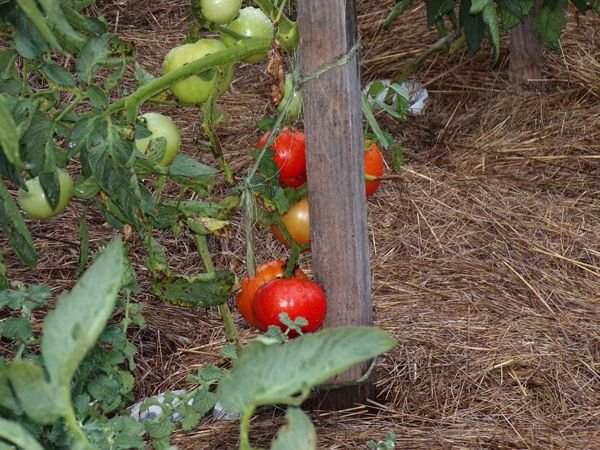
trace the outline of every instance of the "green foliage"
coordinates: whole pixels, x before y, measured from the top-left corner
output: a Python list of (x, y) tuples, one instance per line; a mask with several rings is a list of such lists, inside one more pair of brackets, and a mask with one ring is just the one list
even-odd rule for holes
[(376, 356), (394, 347), (396, 343), (389, 335), (378, 329), (357, 327), (327, 329), (316, 333), (303, 336), (282, 345), (267, 345), (259, 341), (249, 344), (241, 353), (232, 371), (225, 376), (218, 388), (219, 401), (229, 412), (243, 412), (258, 406), (270, 404), (289, 404), (296, 405), (307, 396), (311, 387), (326, 380), (357, 363)]
[[(109, 448), (108, 442), (124, 442), (111, 448), (144, 448), (143, 429), (129, 417), (115, 417), (108, 419), (105, 414), (124, 408), (124, 403), (132, 400), (133, 378), (132, 373), (135, 348), (127, 339), (126, 332), (128, 326), (133, 323), (141, 324), (138, 308), (117, 299), (118, 292), (133, 286), (123, 244), (117, 239), (107, 246), (72, 289), (58, 298), (54, 310), (46, 315), (42, 333), (38, 340), (31, 328), (32, 312), (46, 305), (50, 297), (50, 290), (45, 286), (33, 286), (28, 289), (0, 291), (0, 306), (21, 314), (0, 321), (1, 336), (15, 342), (17, 350), (15, 358), (7, 362), (0, 360), (0, 409), (8, 421), (0, 423), (0, 437), (28, 449), (37, 447), (26, 439), (37, 439), (44, 448), (58, 448), (65, 444), (77, 446), (94, 444), (95, 448)], [(105, 327), (109, 317), (126, 312), (124, 321)], [(140, 443), (137, 447), (129, 445), (136, 440)], [(22, 434), (23, 429), (27, 429), (31, 435)], [(81, 429), (77, 422), (87, 424)], [(48, 425), (53, 427), (41, 427), (35, 424)]]
[[(495, 59), (498, 60), (500, 47), (500, 36), (502, 31), (506, 31), (518, 25), (526, 17), (532, 13), (533, 0), (424, 0), (428, 22), (429, 26), (435, 26), (442, 35), (446, 35), (449, 28), (459, 31), (463, 34), (470, 55), (475, 54), (483, 45), (486, 30), (495, 53)], [(553, 49), (558, 50), (560, 36), (566, 25), (566, 12), (569, 2), (573, 4), (582, 15), (591, 10), (600, 15), (600, 1), (596, 0), (589, 1), (583, 0), (544, 0), (541, 10), (534, 17), (535, 29), (546, 44)], [(396, 0), (396, 4), (389, 14), (384, 24), (384, 28), (390, 27), (394, 20), (402, 14), (412, 4), (412, 0)]]

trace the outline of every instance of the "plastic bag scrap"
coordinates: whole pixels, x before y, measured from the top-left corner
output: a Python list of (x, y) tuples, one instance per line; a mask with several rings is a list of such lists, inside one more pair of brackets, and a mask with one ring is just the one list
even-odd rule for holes
[[(429, 101), (429, 95), (427, 90), (421, 82), (406, 81), (401, 83), (400, 83), (398, 91), (409, 102), (408, 113), (414, 115), (419, 115), (423, 113)], [(399, 93), (389, 87), (394, 81), (387, 79), (382, 80), (378, 80), (368, 83), (363, 90), (363, 93), (370, 98), (374, 98), (383, 103), (391, 90), (394, 91), (388, 103), (395, 104), (398, 94)], [(383, 85), (383, 89), (374, 97), (369, 93), (371, 86), (375, 83), (380, 83)]]
[[(182, 402), (180, 397), (188, 392), (185, 390), (175, 390), (159, 394), (150, 398), (154, 402), (159, 404), (154, 404), (147, 407), (142, 408), (143, 403), (149, 399), (144, 399), (134, 404), (131, 408), (131, 415), (136, 421), (154, 420), (160, 417), (163, 413), (163, 409), (160, 404), (166, 404), (173, 412), (170, 419), (174, 422), (179, 422), (184, 419), (178, 411), (178, 407)], [(234, 420), (239, 419), (240, 415), (236, 414), (227, 413), (218, 402), (213, 406), (212, 417), (218, 420)], [(193, 403), (193, 397), (188, 400), (190, 407)]]

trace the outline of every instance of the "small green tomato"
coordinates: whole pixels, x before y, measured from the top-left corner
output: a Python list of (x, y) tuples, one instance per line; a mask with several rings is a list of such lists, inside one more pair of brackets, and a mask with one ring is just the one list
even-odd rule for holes
[(145, 154), (152, 139), (163, 138), (167, 141), (164, 154), (159, 163), (164, 166), (169, 166), (175, 158), (181, 147), (181, 137), (180, 132), (176, 125), (171, 118), (162, 114), (155, 112), (148, 112), (141, 116), (145, 121), (146, 128), (150, 131), (151, 135), (144, 138), (139, 138), (135, 140), (136, 149)]
[[(247, 7), (241, 9), (238, 17), (229, 24), (227, 28), (232, 31), (242, 36), (258, 38), (268, 38), (273, 39), (274, 35), (274, 25), (267, 15), (260, 9), (253, 7)], [(267, 51), (259, 54), (253, 55), (243, 60), (249, 63), (256, 63), (265, 59), (267, 55)], [(222, 41), (229, 47), (238, 44), (240, 41), (227, 34), (223, 34)]]
[(298, 119), (302, 113), (303, 101), (302, 90), (296, 90), (293, 94), (291, 100), (288, 100), (292, 94), (293, 84), (292, 76), (290, 74), (286, 74), (285, 79), (284, 95), (283, 97), (277, 106), (277, 110), (280, 114), (283, 110), (288, 101), (290, 101), (287, 111), (287, 118), (294, 120)]
[(200, 9), (204, 17), (209, 21), (217, 24), (224, 25), (230, 23), (238, 14), (242, 4), (242, 0), (200, 0)]
[(52, 208), (41, 185), (39, 178), (35, 177), (26, 181), (27, 191), (19, 189), (17, 197), (17, 201), (22, 209), (29, 218), (39, 220), (45, 220), (62, 213), (65, 209), (71, 198), (73, 190), (73, 183), (68, 173), (62, 169), (57, 169), (59, 184), (59, 199), (55, 208)]
[[(163, 73), (167, 74), (187, 64), (211, 54), (227, 49), (225, 44), (219, 40), (215, 39), (201, 39), (194, 43), (184, 44), (170, 50), (166, 56), (163, 65)], [(213, 89), (216, 82), (216, 75), (209, 77), (202, 75), (193, 75), (175, 83), (170, 88), (171, 91), (178, 100), (187, 104), (200, 104), (205, 102), (209, 97)], [(233, 78), (233, 65), (226, 68), (225, 79), (221, 86), (220, 93), (226, 92)]]

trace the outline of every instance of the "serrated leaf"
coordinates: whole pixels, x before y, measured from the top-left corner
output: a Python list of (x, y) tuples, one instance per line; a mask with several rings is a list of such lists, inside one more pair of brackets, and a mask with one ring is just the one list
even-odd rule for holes
[(152, 285), (152, 292), (163, 301), (182, 306), (200, 308), (204, 308), (212, 306), (216, 306), (227, 302), (231, 294), (235, 280), (234, 274), (225, 270), (219, 270), (214, 272), (198, 274), (193, 276), (177, 275), (168, 277), (164, 279), (155, 281)]
[(175, 429), (175, 425), (166, 417), (163, 414), (160, 419), (156, 420), (149, 420), (143, 421), (143, 425), (146, 431), (152, 439), (160, 440), (161, 439), (168, 439), (171, 435)]
[(19, 4), (20, 8), (17, 13), (16, 22), (15, 47), (21, 56), (30, 59), (36, 59), (45, 51), (49, 49), (47, 44), (60, 51), (61, 47), (45, 18), (39, 9), (35, 0), (21, 0)]
[(18, 258), (25, 264), (31, 267), (35, 266), (37, 262), (37, 257), (33, 241), (28, 229), (12, 197), (5, 186), (1, 178), (0, 181), (0, 228), (3, 232), (9, 241)]
[(367, 100), (365, 95), (361, 95), (361, 105), (363, 116), (366, 120), (369, 126), (375, 135), (377, 140), (385, 150), (390, 144), (390, 143), (385, 133), (381, 129), (376, 119), (372, 109)]
[(212, 167), (199, 162), (189, 156), (182, 153), (179, 153), (175, 158), (169, 168), (169, 174), (172, 176), (195, 177), (200, 177), (213, 176), (218, 173), (218, 170)]
[(461, 0), (459, 11), (459, 21), (460, 25), (464, 30), (468, 51), (470, 56), (473, 56), (481, 47), (483, 39), (485, 27), (482, 16), (479, 14), (475, 15), (469, 14), (472, 4), (471, 0)]
[(487, 25), (490, 36), (495, 52), (495, 60), (498, 61), (500, 50), (500, 30), (494, 0), (473, 0), (470, 12), (471, 15), (481, 14), (484, 23)]
[(136, 61), (134, 64), (134, 74), (135, 78), (138, 82), (138, 86), (142, 86), (156, 79), (154, 75), (147, 71)]
[(28, 360), (13, 360), (9, 366), (9, 375), (12, 387), (21, 405), (28, 416), (38, 423), (43, 424), (50, 424), (55, 422), (65, 413), (67, 406), (65, 403), (65, 390), (70, 388), (70, 386), (58, 386), (51, 382), (46, 381), (44, 369)]
[(554, 10), (545, 5), (541, 10), (537, 17), (535, 19), (534, 28), (540, 35), (547, 45), (556, 50), (560, 49), (559, 41), (561, 33), (565, 26), (567, 21), (565, 10), (567, 2), (563, 0), (560, 1)]
[(150, 236), (146, 244), (146, 247), (148, 255), (144, 263), (145, 267), (151, 272), (154, 278), (156, 278), (169, 273), (169, 267), (165, 250), (154, 237)]
[(501, 21), (504, 29), (509, 29), (519, 24), (530, 12), (533, 5), (533, 0), (496, 0), (497, 3)]
[(74, 373), (88, 351), (94, 344), (104, 328), (113, 310), (117, 295), (121, 287), (126, 263), (123, 245), (119, 238), (112, 241), (79, 280), (71, 291), (60, 296), (56, 303), (56, 307), (45, 318), (41, 343), (42, 354), (51, 380), (56, 385), (69, 387)]
[(94, 75), (101, 65), (110, 55), (109, 44), (111, 39), (111, 35), (107, 34), (100, 36), (95, 36), (89, 39), (79, 54), (77, 59), (76, 68), (77, 73), (80, 80), (90, 84)]
[(46, 15), (45, 20), (52, 28), (52, 29), (65, 48), (71, 51), (76, 51), (80, 50), (87, 40), (84, 35), (73, 29), (70, 23), (65, 16), (62, 9), (60, 0), (38, 0), (42, 7)]
[(44, 450), (42, 446), (36, 441), (34, 437), (29, 434), (25, 428), (16, 422), (0, 418), (0, 438), (10, 442), (16, 445), (22, 449), (33, 450)]
[(455, 4), (455, 0), (425, 0), (426, 7), (427, 11), (427, 17), (429, 26), (435, 25), (442, 17), (453, 9)]
[(7, 96), (5, 95), (0, 95), (0, 146), (9, 162), (21, 170), (24, 166), (24, 163), (21, 158), (19, 151), (19, 143), (20, 137), (18, 133), (18, 129), (10, 109)]
[(75, 80), (70, 72), (61, 66), (57, 64), (51, 63), (47, 63), (43, 66), (42, 71), (48, 80), (53, 82), (63, 87), (67, 87), (68, 88), (76, 86)]
[(26, 344), (33, 336), (33, 330), (30, 321), (24, 317), (10, 317), (0, 322), (0, 337), (4, 337), (10, 339), (17, 340)]
[(108, 99), (105, 93), (102, 89), (95, 85), (90, 85), (87, 90), (86, 93), (90, 101), (92, 107), (97, 110), (103, 110), (107, 107), (108, 103)]
[(298, 393), (307, 394), (309, 389), (356, 364), (374, 357), (394, 347), (397, 343), (392, 337), (380, 329), (365, 327), (342, 327), (329, 329), (302, 336), (282, 345), (268, 345), (258, 342), (251, 343), (242, 350), (236, 363), (229, 373), (221, 380), (217, 392), (219, 401), (226, 410), (232, 413), (240, 413), (257, 406), (272, 404), (285, 404), (296, 403)]
[(292, 407), (288, 407), (286, 418), (287, 424), (281, 427), (278, 431), (277, 435), (272, 444), (271, 450), (317, 450), (317, 437), (315, 429), (309, 418), (300, 408)]

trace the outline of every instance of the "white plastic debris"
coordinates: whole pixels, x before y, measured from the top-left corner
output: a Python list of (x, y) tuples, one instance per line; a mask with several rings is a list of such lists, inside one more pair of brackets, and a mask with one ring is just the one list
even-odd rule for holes
[(227, 420), (227, 421), (240, 419), (241, 415), (242, 414), (237, 413), (230, 413), (226, 412), (222, 406), (218, 401), (214, 406), (213, 411), (213, 417), (218, 420)]
[[(153, 420), (159, 417), (163, 414), (163, 408), (158, 405), (152, 405), (142, 410), (142, 405), (148, 399), (144, 399), (134, 404), (131, 408), (131, 416), (138, 421)], [(188, 392), (185, 390), (176, 390), (159, 394), (150, 398), (163, 405), (167, 400), (167, 394), (172, 394), (172, 399), (168, 405), (171, 408), (175, 410), (176, 408), (181, 402), (180, 396)], [(184, 420), (177, 411), (174, 411), (170, 420), (179, 421)], [(188, 401), (189, 406), (193, 403), (193, 398)]]
[[(394, 91), (387, 103), (394, 106), (399, 94), (409, 101), (408, 113), (415, 115), (419, 115), (423, 113), (429, 101), (429, 95), (427, 90), (421, 82), (406, 81), (399, 84), (399, 88), (395, 90), (389, 87), (394, 82), (389, 79), (383, 79), (368, 83), (363, 90), (364, 94), (371, 99), (374, 99), (380, 102), (384, 102), (390, 91)], [(374, 82), (383, 84), (383, 88), (374, 98), (369, 92)]]
[[(159, 394), (150, 398), (160, 404), (166, 404), (174, 411), (171, 417), (172, 421), (177, 422), (182, 421), (183, 417), (177, 412), (177, 407), (182, 403), (181, 396), (188, 392), (185, 390), (174, 390)], [(134, 404), (131, 408), (131, 415), (136, 421), (153, 420), (158, 418), (164, 413), (163, 409), (160, 405), (156, 404), (146, 407), (142, 409), (142, 405), (148, 399), (144, 399)], [(236, 420), (242, 416), (236, 413), (234, 414), (226, 412), (222, 406), (217, 402), (213, 408), (212, 417), (218, 420)], [(188, 400), (190, 407), (193, 403), (193, 397)]]

